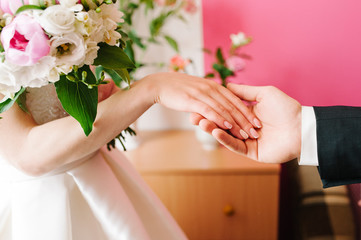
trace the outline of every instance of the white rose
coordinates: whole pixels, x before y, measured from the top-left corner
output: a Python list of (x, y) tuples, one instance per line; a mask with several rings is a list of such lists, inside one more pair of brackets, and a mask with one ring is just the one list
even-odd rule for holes
[(56, 64), (59, 65), (74, 66), (72, 65), (82, 66), (84, 63), (86, 48), (83, 37), (77, 33), (70, 33), (62, 36), (56, 36), (51, 39), (51, 44), (50, 55), (56, 57)]
[(45, 9), (40, 18), (40, 23), (42, 27), (43, 27), (45, 31), (53, 35), (60, 35), (69, 33), (74, 32), (75, 28), (74, 24), (75, 20), (75, 16), (74, 12), (67, 8), (61, 5), (55, 5)]
[(20, 90), (22, 86), (21, 85), (17, 80), (16, 76), (10, 67), (5, 63), (1, 63), (0, 66), (0, 93), (4, 95), (4, 100), (3, 98), (0, 102), (7, 99), (8, 98), (13, 98), (16, 92)]
[(50, 75), (52, 69), (55, 68), (56, 64), (56, 58), (51, 56), (46, 56), (42, 58), (33, 66), (28, 68), (28, 72), (27, 76), (30, 76), (25, 84), (30, 87), (40, 87), (46, 85), (50, 82), (54, 82), (59, 80), (59, 75), (57, 79), (53, 79), (57, 77)]

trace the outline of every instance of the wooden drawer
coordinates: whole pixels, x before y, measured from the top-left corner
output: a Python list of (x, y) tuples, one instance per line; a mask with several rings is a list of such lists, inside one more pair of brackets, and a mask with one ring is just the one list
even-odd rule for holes
[[(162, 132), (144, 132), (140, 133), (143, 143), (138, 149), (125, 153), (145, 180), (159, 197), (191, 240), (259, 240), (277, 240), (278, 222), (278, 203), (280, 166), (276, 164), (262, 164), (241, 156), (221, 147), (212, 151), (205, 151), (196, 139), (193, 131), (166, 131)], [(226, 205), (235, 210), (233, 216), (228, 216), (223, 212)]]
[[(279, 177), (276, 175), (246, 175), (228, 174), (224, 175), (210, 174), (204, 174), (148, 175), (143, 176), (146, 181), (156, 193), (188, 236), (190, 240), (234, 240), (243, 239), (247, 240), (256, 239), (266, 240), (267, 239), (277, 239), (278, 213), (278, 195)], [(234, 214), (225, 214), (225, 208), (234, 212)]]

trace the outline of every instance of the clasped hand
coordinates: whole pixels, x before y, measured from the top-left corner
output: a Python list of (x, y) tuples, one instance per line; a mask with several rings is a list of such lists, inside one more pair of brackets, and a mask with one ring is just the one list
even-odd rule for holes
[[(243, 139), (232, 133), (230, 133), (220, 128), (210, 120), (194, 112), (191, 116), (191, 122), (215, 137), (218, 141), (229, 149), (235, 152), (261, 162), (272, 163), (282, 163), (293, 159), (299, 157), (301, 146), (301, 105), (296, 101), (275, 87), (256, 87), (243, 85), (230, 84), (226, 87), (241, 100), (249, 102), (248, 109), (255, 117), (261, 121), (262, 128), (258, 130), (259, 137)], [(249, 112), (244, 111), (246, 115)]]

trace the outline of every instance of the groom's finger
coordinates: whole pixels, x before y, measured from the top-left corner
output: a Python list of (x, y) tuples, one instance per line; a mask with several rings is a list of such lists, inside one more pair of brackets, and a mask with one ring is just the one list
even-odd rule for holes
[(204, 131), (210, 134), (211, 134), (214, 129), (217, 128), (218, 128), (216, 124), (206, 119), (201, 119), (199, 123), (199, 127)]
[(227, 148), (232, 151), (239, 154), (246, 155), (247, 155), (247, 148), (244, 141), (243, 141), (239, 139), (235, 138), (223, 130), (218, 128), (217, 128), (212, 131), (212, 134), (217, 140), (219, 142)]
[(241, 85), (230, 83), (227, 86), (227, 88), (240, 98), (243, 100), (245, 100), (251, 102), (255, 101), (259, 102), (260, 100), (262, 89), (265, 87), (260, 87), (245, 85)]
[(199, 125), (199, 122), (203, 119), (205, 118), (201, 115), (197, 113), (191, 113), (189, 117), (191, 124), (195, 125)]

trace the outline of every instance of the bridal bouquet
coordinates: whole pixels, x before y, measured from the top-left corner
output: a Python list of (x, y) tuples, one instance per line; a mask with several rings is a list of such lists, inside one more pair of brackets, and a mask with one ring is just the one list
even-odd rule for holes
[[(135, 67), (133, 63), (124, 52), (125, 43), (121, 36), (126, 34), (121, 31), (121, 26), (123, 13), (119, 11), (116, 0), (0, 0), (0, 36), (1, 40), (0, 53), (0, 93), (5, 96), (0, 105), (0, 113), (7, 110), (16, 102), (27, 87), (40, 87), (54, 82), (58, 97), (64, 109), (80, 123), (86, 135), (90, 135), (96, 115), (98, 95), (97, 86), (108, 83), (104, 80), (104, 73), (108, 73), (117, 85), (122, 81), (129, 82), (128, 70)], [(95, 73), (91, 70), (90, 66), (95, 66)]]

